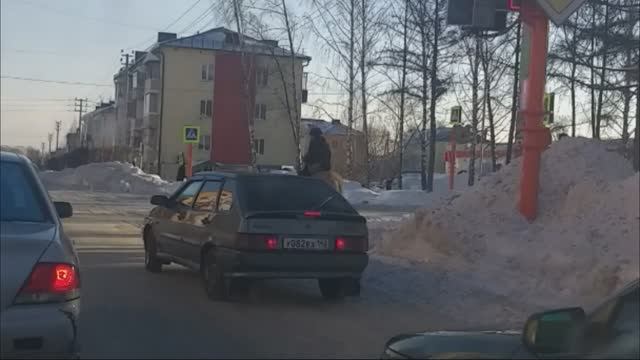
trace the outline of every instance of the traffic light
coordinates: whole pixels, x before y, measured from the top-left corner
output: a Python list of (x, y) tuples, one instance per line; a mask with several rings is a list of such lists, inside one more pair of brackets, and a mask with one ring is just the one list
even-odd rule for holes
[(452, 25), (458, 25), (472, 29), (479, 30), (499, 31), (506, 28), (506, 14), (509, 10), (509, 5), (513, 0), (449, 0), (448, 5), (447, 20), (447, 24)]
[(454, 106), (451, 108), (450, 117), (450, 123), (453, 124), (460, 124), (461, 122), (462, 108), (461, 106)]
[(555, 93), (545, 93), (544, 96), (543, 104), (544, 110), (544, 123), (548, 125), (553, 124), (554, 122), (554, 115), (555, 97)]

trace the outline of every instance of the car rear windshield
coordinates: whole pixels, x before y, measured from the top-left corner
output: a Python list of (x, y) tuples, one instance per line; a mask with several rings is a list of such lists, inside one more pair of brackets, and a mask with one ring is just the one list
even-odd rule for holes
[(353, 208), (339, 193), (320, 180), (288, 175), (279, 175), (277, 176), (266, 176), (246, 177), (239, 182), (242, 190), (240, 195), (243, 208), (250, 212), (255, 211), (294, 211), (317, 210), (320, 206), (322, 211), (329, 212), (358, 214)]
[(7, 222), (11, 221), (22, 222), (50, 222), (50, 218), (47, 214), (43, 198), (38, 189), (33, 178), (26, 171), (22, 165), (18, 163), (4, 161), (0, 163), (0, 192), (0, 221)]

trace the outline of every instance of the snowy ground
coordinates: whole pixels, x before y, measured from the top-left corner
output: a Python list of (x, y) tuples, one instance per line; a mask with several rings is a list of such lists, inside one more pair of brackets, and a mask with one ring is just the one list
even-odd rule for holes
[(493, 175), (483, 178), (476, 186), (449, 197), (431, 209), (421, 209), (405, 223), (384, 234), (376, 247), (376, 253), (422, 262), (446, 272), (466, 274), (466, 278), (476, 286), (513, 299), (523, 299), (542, 306), (594, 305), (628, 282), (638, 278), (640, 251), (639, 177), (632, 169), (630, 162), (611, 149), (607, 143), (583, 138), (571, 138), (554, 143), (543, 155), (541, 167), (538, 218), (532, 223), (526, 222), (516, 209), (520, 171), (519, 159)]
[[(419, 175), (406, 176), (403, 184), (406, 190), (374, 191), (348, 180), (344, 186), (344, 196), (368, 219), (371, 262), (366, 274), (363, 301), (375, 304), (407, 303), (416, 305), (422, 311), (436, 311), (455, 321), (442, 327), (446, 329), (497, 325), (501, 328), (518, 327), (529, 312), (551, 307), (592, 305), (638, 274), (638, 175), (634, 175), (627, 161), (601, 143), (583, 139), (569, 139), (557, 143), (544, 153), (541, 178), (540, 217), (535, 223), (529, 224), (518, 215), (515, 207), (519, 169), (518, 161), (485, 178), (472, 188), (466, 188), (467, 174), (456, 176), (454, 193), (448, 191), (448, 178), (444, 175), (436, 176), (432, 194), (419, 191)], [(83, 201), (103, 204), (116, 207), (127, 216), (122, 221), (138, 227), (149, 208), (147, 197), (139, 194), (170, 193), (178, 185), (147, 174), (126, 164), (108, 163), (90, 165), (57, 173), (43, 173), (44, 182), (53, 189), (104, 190), (108, 192), (81, 192)]]
[[(450, 330), (519, 329), (527, 314), (535, 309), (479, 289), (465, 279), (464, 274), (448, 273), (425, 264), (386, 257), (373, 254), (363, 279), (363, 289), (361, 298), (350, 298), (340, 303), (327, 303), (321, 299), (315, 282), (308, 280), (278, 280), (255, 284), (247, 302), (213, 304), (205, 299), (197, 274), (175, 265), (167, 266), (160, 275), (144, 272), (140, 228), (143, 218), (151, 207), (145, 195), (92, 191), (50, 191), (55, 200), (70, 201), (74, 207), (74, 217), (65, 220), (65, 230), (76, 243), (83, 273), (83, 306), (80, 332), (83, 358), (230, 357), (316, 358), (321, 357), (372, 358), (378, 357), (386, 340), (399, 333), (445, 329)], [(372, 211), (362, 210), (370, 223), (372, 233), (378, 232), (382, 223), (395, 221), (407, 215), (402, 212)], [(278, 323), (282, 330), (273, 333), (273, 323)]]

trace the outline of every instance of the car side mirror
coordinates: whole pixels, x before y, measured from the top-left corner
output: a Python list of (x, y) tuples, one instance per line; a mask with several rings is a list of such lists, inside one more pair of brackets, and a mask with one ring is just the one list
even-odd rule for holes
[(167, 196), (163, 195), (153, 195), (151, 198), (150, 203), (153, 205), (162, 206), (166, 206), (169, 204), (169, 200)]
[(72, 205), (68, 202), (54, 202), (54, 206), (59, 217), (60, 218), (68, 218), (72, 216), (73, 214), (73, 210)]
[(567, 353), (577, 344), (574, 343), (577, 338), (578, 332), (583, 326), (585, 318), (585, 313), (582, 308), (576, 307), (555, 310), (543, 312), (531, 315), (525, 324), (523, 332), (523, 345), (530, 351), (535, 354), (548, 354)]

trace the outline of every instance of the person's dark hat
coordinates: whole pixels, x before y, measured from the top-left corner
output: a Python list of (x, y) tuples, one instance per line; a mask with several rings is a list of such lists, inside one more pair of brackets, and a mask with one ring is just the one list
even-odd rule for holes
[(320, 129), (316, 127), (311, 128), (311, 129), (309, 134), (314, 137), (322, 136), (323, 133), (322, 133), (321, 129)]

